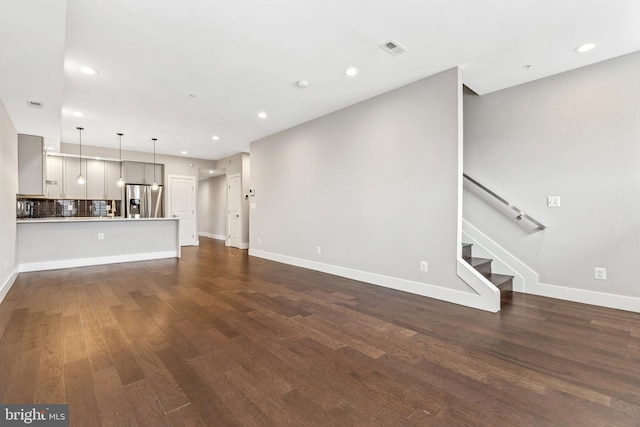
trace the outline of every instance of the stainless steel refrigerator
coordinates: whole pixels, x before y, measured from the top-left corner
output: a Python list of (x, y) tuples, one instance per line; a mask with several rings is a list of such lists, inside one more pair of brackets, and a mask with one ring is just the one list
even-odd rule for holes
[(151, 185), (141, 185), (127, 184), (125, 187), (125, 206), (127, 218), (159, 218), (164, 216), (163, 205), (163, 187), (159, 185), (157, 190), (152, 190)]

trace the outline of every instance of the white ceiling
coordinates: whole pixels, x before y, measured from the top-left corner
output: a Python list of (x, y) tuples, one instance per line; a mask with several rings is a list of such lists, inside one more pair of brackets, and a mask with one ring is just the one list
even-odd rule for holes
[[(47, 144), (78, 143), (77, 126), (84, 126), (83, 144), (117, 148), (116, 132), (124, 132), (123, 149), (152, 151), (151, 137), (158, 137), (157, 153), (177, 155), (185, 149), (190, 157), (214, 159), (249, 150), (250, 142), (455, 66), (462, 67), (464, 83), (480, 95), (640, 50), (640, 0), (155, 0), (0, 0), (0, 96), (18, 132), (45, 136)], [(377, 46), (393, 38), (409, 50), (394, 58)], [(595, 50), (577, 55), (573, 49), (586, 42), (595, 42)], [(98, 76), (86, 76), (78, 69), (85, 64), (99, 70)], [(349, 66), (359, 67), (360, 75), (348, 79), (342, 71)], [(43, 102), (44, 109), (27, 108), (27, 100)], [(312, 84), (304, 90), (294, 85), (301, 78)], [(259, 111), (268, 112), (268, 119), (256, 118)], [(86, 117), (74, 117), (76, 110)]]

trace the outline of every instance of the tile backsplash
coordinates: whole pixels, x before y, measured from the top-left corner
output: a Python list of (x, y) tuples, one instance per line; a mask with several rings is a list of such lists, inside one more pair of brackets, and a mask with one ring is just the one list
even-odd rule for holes
[(34, 218), (61, 217), (89, 217), (122, 216), (120, 200), (74, 200), (64, 199), (58, 200), (18, 198), (16, 205), (16, 215), (17, 219)]

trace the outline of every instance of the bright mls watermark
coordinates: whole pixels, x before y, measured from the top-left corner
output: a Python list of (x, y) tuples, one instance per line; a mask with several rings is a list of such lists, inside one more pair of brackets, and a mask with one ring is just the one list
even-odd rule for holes
[(69, 405), (63, 404), (41, 405), (2, 404), (1, 404), (0, 405), (0, 427), (11, 426), (21, 426), (30, 425), (42, 427), (69, 427)]

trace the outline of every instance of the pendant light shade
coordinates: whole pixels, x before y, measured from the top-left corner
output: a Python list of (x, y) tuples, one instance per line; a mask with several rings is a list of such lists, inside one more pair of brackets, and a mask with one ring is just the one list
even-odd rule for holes
[(120, 169), (120, 176), (117, 182), (117, 186), (119, 187), (123, 187), (125, 183), (124, 184), (124, 180), (122, 176), (122, 139), (123, 133), (116, 133), (119, 137), (119, 149)]
[(81, 136), (84, 129), (84, 128), (80, 127), (76, 127), (79, 132), (79, 172), (80, 172), (77, 178), (77, 183), (80, 185), (84, 185), (86, 181), (85, 180), (84, 176), (82, 174), (82, 141)]
[(153, 160), (154, 174), (154, 178), (153, 183), (151, 189), (154, 191), (158, 190), (158, 185), (156, 179), (156, 144), (157, 138), (152, 138), (153, 144)]

